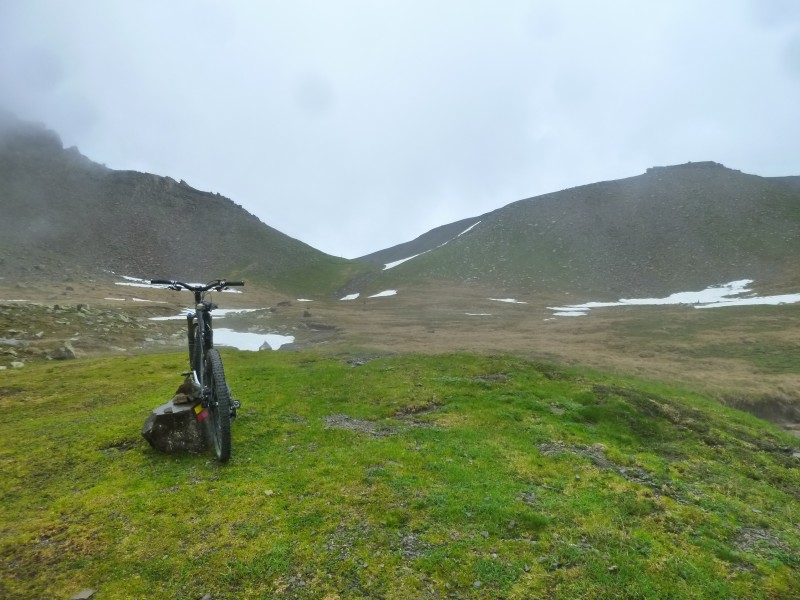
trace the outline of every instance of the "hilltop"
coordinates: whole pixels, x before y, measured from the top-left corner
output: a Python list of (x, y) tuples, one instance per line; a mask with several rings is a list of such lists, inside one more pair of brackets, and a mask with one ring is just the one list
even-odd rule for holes
[(746, 278), (779, 288), (800, 284), (800, 268), (795, 258), (800, 254), (800, 177), (767, 178), (743, 173), (712, 162), (649, 168), (643, 175), (587, 185), (514, 202), (499, 209), (432, 230), (411, 242), (362, 257), (363, 262), (386, 263), (417, 256), (378, 274), (372, 285), (376, 289), (412, 280), (443, 280), (494, 284), (497, 288), (533, 291), (579, 292), (610, 298), (665, 294)]

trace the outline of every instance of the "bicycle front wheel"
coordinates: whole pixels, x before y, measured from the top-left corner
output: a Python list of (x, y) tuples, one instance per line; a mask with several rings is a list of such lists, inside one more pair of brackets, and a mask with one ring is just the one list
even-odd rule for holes
[(228, 461), (231, 455), (231, 397), (226, 381), (222, 362), (218, 350), (210, 349), (207, 354), (207, 381), (211, 392), (211, 396), (208, 408), (210, 424), (210, 431), (214, 449), (218, 460), (222, 462)]

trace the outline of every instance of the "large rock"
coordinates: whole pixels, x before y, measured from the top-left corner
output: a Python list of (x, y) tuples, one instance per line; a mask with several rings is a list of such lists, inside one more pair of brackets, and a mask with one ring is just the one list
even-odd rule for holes
[(202, 452), (208, 447), (203, 425), (194, 408), (200, 406), (195, 402), (179, 402), (186, 397), (182, 394), (178, 394), (165, 404), (154, 409), (145, 422), (142, 429), (142, 435), (155, 450), (168, 453), (185, 451), (192, 452)]
[(66, 360), (75, 359), (77, 355), (73, 346), (72, 345), (70, 340), (66, 340), (63, 346), (58, 347), (54, 351), (49, 354), (50, 358), (57, 360)]

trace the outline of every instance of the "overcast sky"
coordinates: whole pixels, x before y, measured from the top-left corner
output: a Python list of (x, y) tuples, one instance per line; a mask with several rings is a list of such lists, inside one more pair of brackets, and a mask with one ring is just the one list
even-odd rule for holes
[(92, 159), (115, 169), (134, 169), (182, 179), (194, 187), (228, 196), (271, 226), (328, 253), (351, 258), (407, 241), (434, 227), (488, 211), (520, 199), (579, 185), (637, 175), (650, 166), (709, 159), (757, 175), (800, 175), (800, 0), (320, 0), (316, 1), (114, 0), (0, 0), (0, 104), (21, 118), (44, 123)]

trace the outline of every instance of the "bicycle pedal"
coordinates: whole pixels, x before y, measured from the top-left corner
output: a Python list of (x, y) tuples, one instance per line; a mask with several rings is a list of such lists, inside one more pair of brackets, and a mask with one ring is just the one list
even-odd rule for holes
[(237, 409), (241, 407), (241, 404), (239, 400), (233, 399), (232, 402), (232, 407), (235, 409)]
[(188, 371), (186, 372), (182, 372), (180, 375), (183, 377), (187, 377), (192, 375), (192, 371)]

